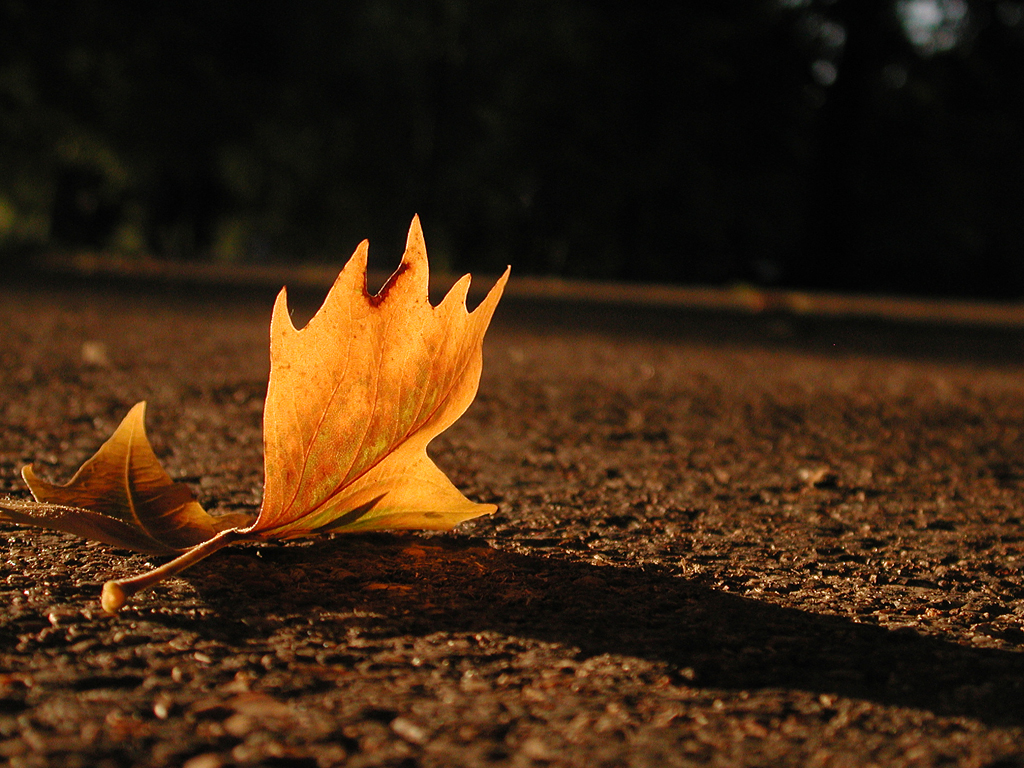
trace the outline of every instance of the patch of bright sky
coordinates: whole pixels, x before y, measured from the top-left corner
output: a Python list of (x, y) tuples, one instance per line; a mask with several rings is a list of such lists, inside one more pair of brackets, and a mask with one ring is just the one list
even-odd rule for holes
[(899, 0), (896, 5), (897, 11), (905, 33), (910, 41), (928, 55), (951, 50), (960, 42), (967, 22), (969, 10), (966, 0)]
[[(951, 50), (962, 41), (967, 26), (969, 11), (967, 0), (896, 0), (896, 11), (905, 35), (912, 44), (927, 55)], [(998, 4), (997, 11), (1005, 24), (1020, 23), (1022, 12), (1021, 3), (1004, 1)], [(804, 8), (812, 5), (813, 0), (775, 0), (780, 7), (790, 9)], [(1008, 21), (1006, 17), (1013, 17), (1014, 21)], [(842, 26), (836, 25), (841, 30)]]

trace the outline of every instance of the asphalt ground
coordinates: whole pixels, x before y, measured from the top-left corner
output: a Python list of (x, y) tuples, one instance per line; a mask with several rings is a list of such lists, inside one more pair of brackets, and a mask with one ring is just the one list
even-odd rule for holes
[[(499, 504), (499, 513), (444, 534), (379, 534), (231, 548), (135, 599), (114, 618), (98, 608), (101, 583), (163, 561), (55, 534), (3, 526), (0, 584), (0, 758), (15, 766), (726, 766), (1024, 766), (1024, 515), (1024, 326), (1001, 315), (916, 314), (898, 300), (881, 301), (871, 313), (829, 312), (792, 300), (711, 304), (604, 300), (512, 292), (499, 308), (487, 340), (481, 393), (465, 417), (432, 444), (432, 455), (471, 499)], [(32, 461), (42, 476), (65, 482), (138, 400), (147, 400), (150, 439), (171, 475), (192, 485), (206, 509), (255, 511), (262, 487), (261, 420), (272, 290), (263, 285), (24, 277), (0, 289), (0, 493), (26, 497), (19, 468)], [(312, 313), (323, 294), (313, 287), (291, 292), (298, 322)]]

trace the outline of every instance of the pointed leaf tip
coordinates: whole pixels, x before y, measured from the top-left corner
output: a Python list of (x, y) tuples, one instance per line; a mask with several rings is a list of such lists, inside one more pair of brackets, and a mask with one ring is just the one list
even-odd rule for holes
[(429, 283), (429, 265), (424, 235), (418, 215), (413, 217), (407, 236), (406, 246), (400, 264), (396, 270), (388, 279), (378, 294), (378, 303), (384, 300), (386, 296), (400, 285), (401, 292), (421, 301), (428, 301)]

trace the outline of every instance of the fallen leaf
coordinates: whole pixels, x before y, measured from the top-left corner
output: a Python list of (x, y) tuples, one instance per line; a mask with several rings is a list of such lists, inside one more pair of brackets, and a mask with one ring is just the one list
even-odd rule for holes
[(495, 505), (470, 502), (425, 453), (428, 443), (462, 415), (475, 397), (481, 375), (483, 338), (508, 277), (507, 269), (472, 313), (465, 308), (470, 276), (459, 279), (437, 307), (429, 303), (427, 255), (418, 217), (413, 219), (401, 265), (375, 296), (366, 289), (367, 242), (361, 243), (338, 277), (319, 311), (302, 330), (294, 328), (289, 315), (285, 288), (276, 299), (271, 324), (271, 369), (264, 414), (265, 493), (257, 519), (242, 515), (212, 517), (195, 500), (187, 486), (173, 481), (159, 464), (144, 432), (144, 403), (137, 404), (102, 448), (63, 487), (40, 480), (29, 465), (22, 472), (37, 501), (0, 500), (0, 520), (47, 527), (146, 552), (181, 553), (176, 559), (142, 576), (108, 582), (103, 589), (102, 607), (114, 613), (134, 594), (236, 541), (277, 540), (328, 532), (391, 529), (448, 529), (465, 520), (495, 511)]
[(265, 487), (259, 518), (249, 531), (267, 538), (291, 537), (318, 530), (447, 529), (466, 519), (493, 512), (494, 506), (468, 501), (426, 455), (426, 444), (460, 417), (475, 397), (481, 373), (483, 337), (501, 293), (504, 276), (472, 314), (465, 310), (470, 276), (463, 277), (436, 308), (428, 302), (428, 259), (418, 220), (413, 220), (402, 264), (374, 297), (365, 288), (367, 244), (362, 243), (339, 276), (318, 313), (301, 331), (295, 329), (289, 316), (285, 290), (277, 297), (271, 323), (271, 370), (264, 415)]
[(132, 408), (112, 435), (66, 485), (54, 485), (39, 478), (29, 464), (21, 472), (36, 501), (0, 500), (0, 520), (60, 530), (113, 545), (155, 554), (177, 554), (208, 539), (219, 531), (251, 522), (249, 515), (234, 514), (218, 517), (211, 516), (198, 504), (188, 486), (173, 481), (162, 468), (149, 443), (144, 426), (145, 402)]

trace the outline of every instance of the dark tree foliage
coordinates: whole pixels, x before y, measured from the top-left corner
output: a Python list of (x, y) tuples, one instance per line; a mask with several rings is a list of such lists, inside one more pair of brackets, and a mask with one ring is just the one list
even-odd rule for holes
[(954, 28), (933, 27), (934, 41), (925, 37), (912, 47), (906, 14), (915, 3), (894, 3), (883, 0), (838, 0), (819, 4), (822, 17), (840, 25), (845, 34), (834, 83), (825, 89), (811, 122), (807, 217), (802, 251), (792, 261), (791, 283), (850, 289), (958, 293), (1011, 296), (1024, 293), (1024, 221), (1010, 210), (1024, 201), (1024, 101), (1024, 50), (1019, 3), (917, 3), (918, 10), (967, 10)]
[(294, 5), (272, 0), (171, 0), (147, 5), (118, 0), (0, 1), (0, 248), (12, 260), (27, 248), (100, 249), (173, 258), (338, 260), (368, 235), (380, 260), (395, 255), (412, 212), (422, 214), (434, 263), (440, 267), (496, 271), (511, 262), (519, 272), (614, 279), (720, 283), (738, 281), (846, 289), (1009, 295), (1024, 294), (1024, 149), (1024, 25), (1021, 2), (969, 0), (711, 0), (640, 4), (614, 0), (474, 0), (312, 0)]

